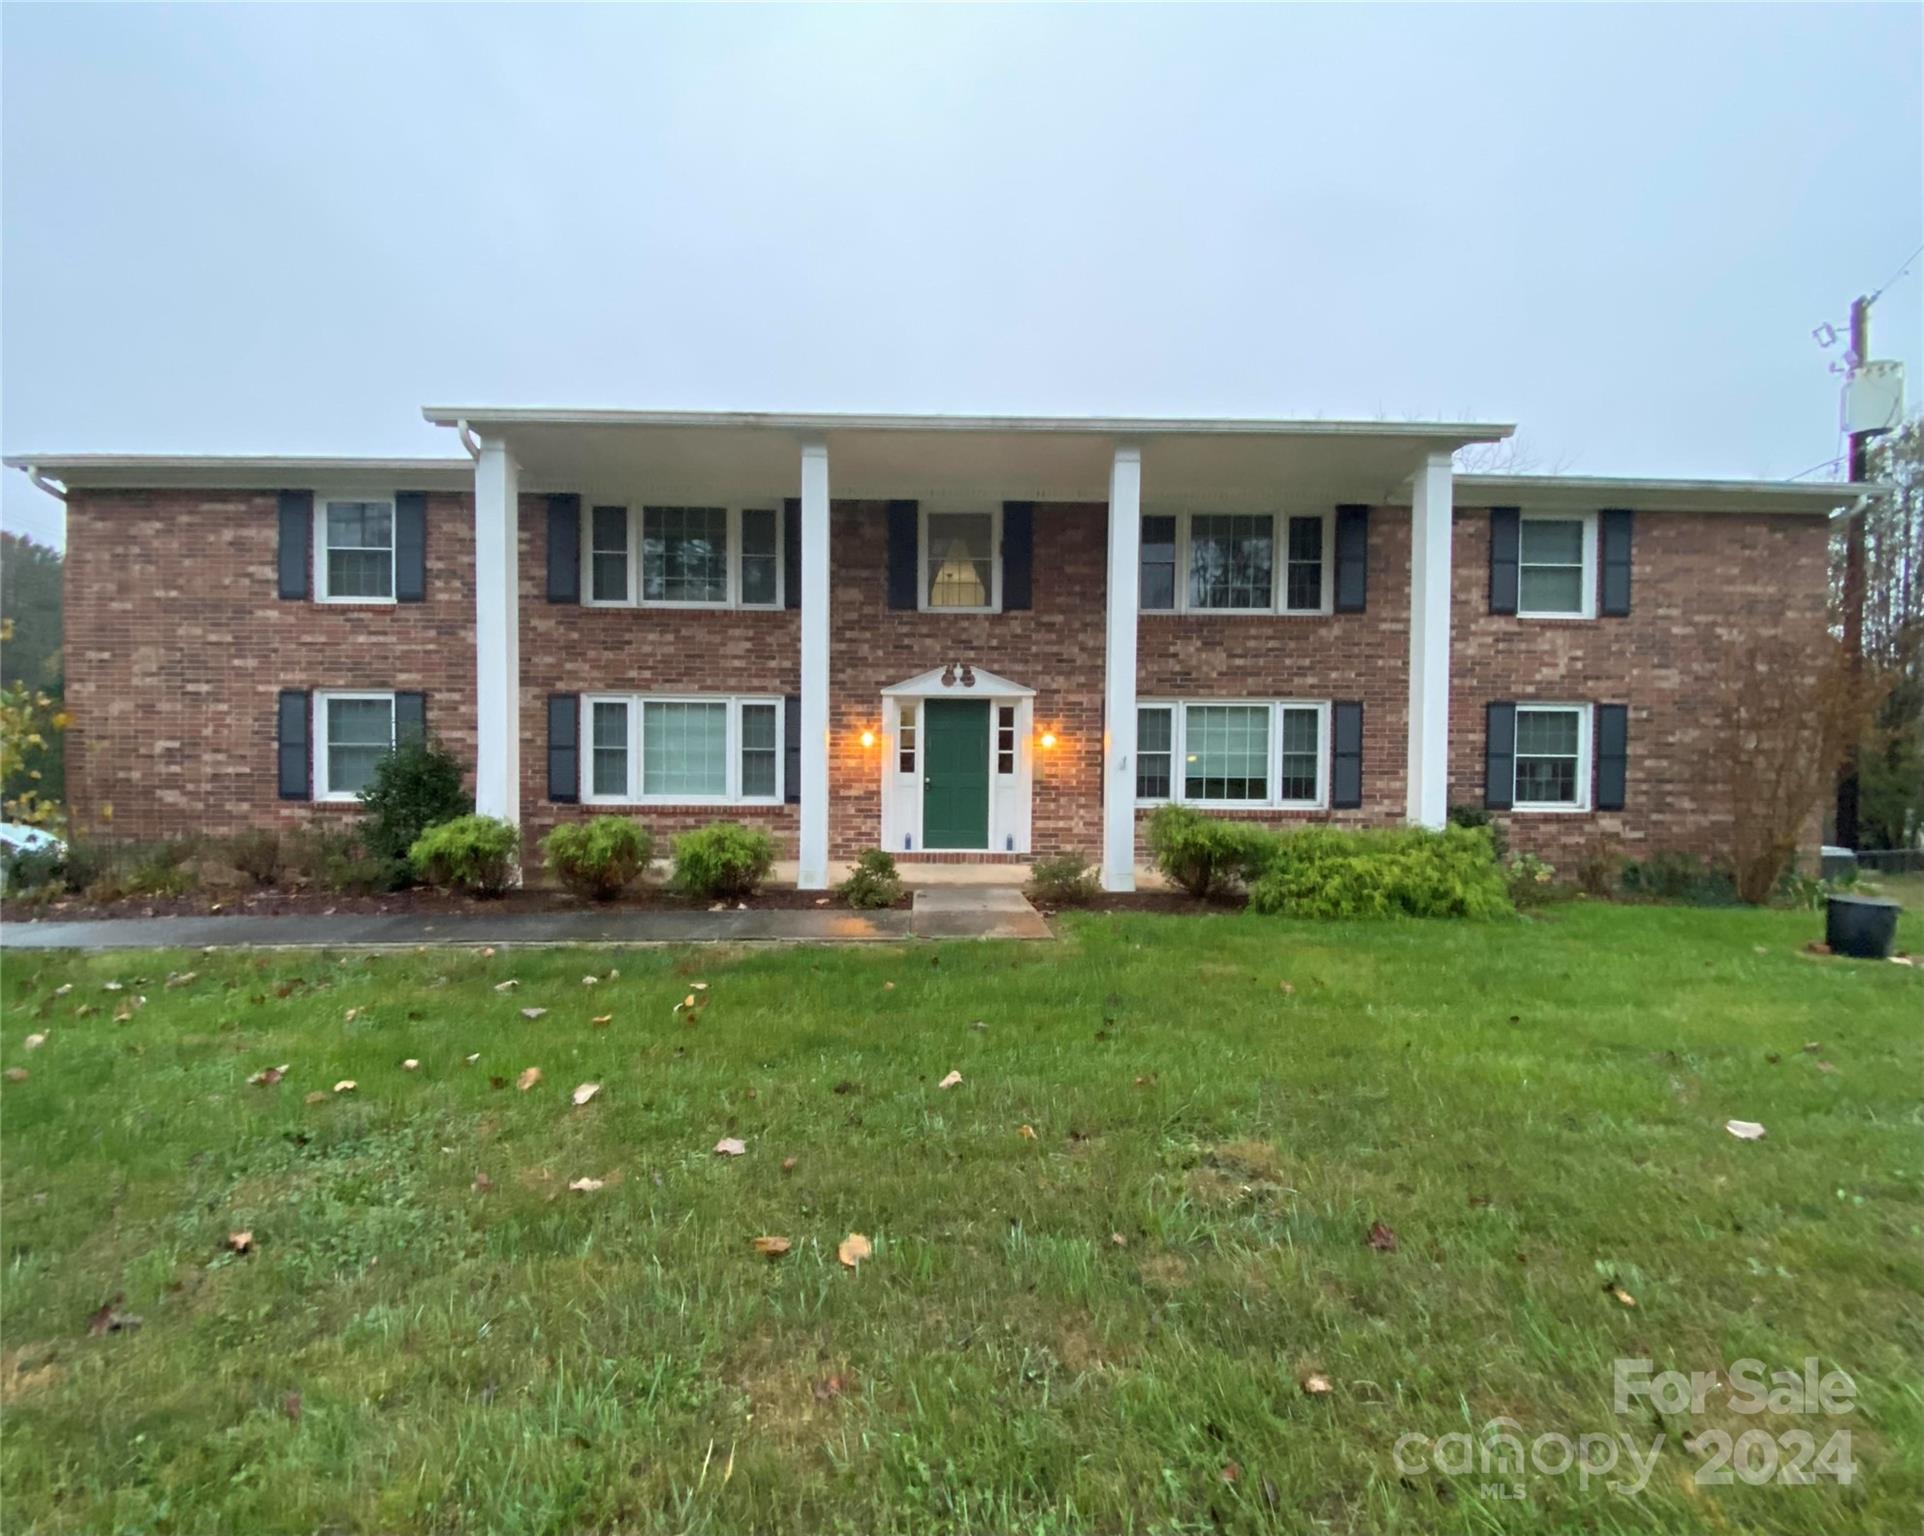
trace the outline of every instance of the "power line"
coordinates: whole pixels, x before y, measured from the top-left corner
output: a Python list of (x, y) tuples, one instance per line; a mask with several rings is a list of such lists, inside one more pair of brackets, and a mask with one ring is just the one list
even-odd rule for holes
[(1920, 255), (1924, 255), (1924, 245), (1920, 245), (1918, 249), (1911, 254), (1890, 278), (1869, 295), (1867, 302), (1874, 302), (1892, 284), (1907, 273)]

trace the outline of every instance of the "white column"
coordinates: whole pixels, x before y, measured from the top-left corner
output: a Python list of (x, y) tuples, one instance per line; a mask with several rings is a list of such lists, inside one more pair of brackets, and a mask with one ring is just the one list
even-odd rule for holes
[(1412, 823), (1439, 829), (1445, 824), (1448, 806), (1448, 722), (1450, 675), (1451, 565), (1453, 482), (1450, 456), (1440, 453), (1430, 455), (1414, 476), (1411, 546), (1411, 606), (1406, 817)]
[(829, 584), (830, 506), (827, 445), (814, 443), (804, 445), (801, 456), (800, 735), (800, 817), (798, 888), (820, 891), (829, 887), (830, 637)]
[(1118, 446), (1114, 452), (1109, 501), (1105, 676), (1105, 730), (1103, 748), (1103, 831), (1101, 878), (1105, 891), (1129, 891), (1135, 889), (1135, 756), (1137, 727), (1137, 640), (1141, 503), (1141, 457), (1136, 446)]
[(475, 470), (476, 686), (476, 811), (519, 824), (521, 812), (518, 588), (518, 466), (504, 442), (483, 438)]

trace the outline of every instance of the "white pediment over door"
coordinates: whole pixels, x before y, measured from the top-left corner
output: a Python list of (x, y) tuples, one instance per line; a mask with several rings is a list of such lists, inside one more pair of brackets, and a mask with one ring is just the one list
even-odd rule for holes
[[(882, 689), (884, 698), (975, 699), (1026, 699), (1034, 697), (1036, 691), (978, 667), (972, 669), (972, 686), (963, 683), (963, 668), (959, 664), (952, 668), (938, 667)], [(949, 678), (948, 685), (944, 684), (945, 672)]]

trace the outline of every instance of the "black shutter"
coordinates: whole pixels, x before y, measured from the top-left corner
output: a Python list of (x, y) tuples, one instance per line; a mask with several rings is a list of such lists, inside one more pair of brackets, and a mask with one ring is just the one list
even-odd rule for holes
[(1518, 608), (1520, 536), (1520, 513), (1518, 508), (1492, 508), (1490, 514), (1489, 588), (1489, 611), (1494, 614), (1516, 614)]
[(801, 507), (799, 498), (787, 498), (783, 506), (783, 560), (784, 606), (790, 610), (799, 610), (801, 594)]
[(1516, 708), (1515, 702), (1492, 702), (1488, 704), (1486, 713), (1485, 808), (1509, 810), (1513, 806)]
[(576, 803), (579, 799), (580, 769), (579, 733), (580, 711), (579, 694), (549, 694), (547, 703), (548, 733), (547, 798), (553, 803)]
[(1033, 527), (1034, 503), (1004, 502), (1002, 536), (1003, 567), (1002, 578), (1002, 611), (1028, 611), (1032, 606)]
[(398, 602), (419, 602), (425, 600), (425, 540), (426, 496), (421, 492), (399, 491), (395, 497), (395, 595)]
[(1336, 508), (1334, 611), (1341, 613), (1360, 613), (1366, 611), (1369, 507), (1361, 505), (1343, 505)]
[(887, 508), (887, 603), (891, 610), (914, 610), (918, 608), (918, 551), (919, 533), (918, 504), (914, 501), (889, 501)]
[(304, 690), (282, 690), (278, 699), (277, 734), (278, 793), (282, 800), (307, 800), (311, 798), (311, 695)]
[(1607, 616), (1626, 616), (1630, 613), (1633, 513), (1626, 509), (1606, 509), (1600, 513), (1601, 571), (1600, 613)]
[(395, 742), (397, 746), (408, 740), (426, 740), (426, 694), (419, 692), (396, 692), (394, 701)]
[(1604, 704), (1596, 706), (1596, 764), (1595, 809), (1615, 811), (1624, 809), (1626, 801), (1627, 753), (1627, 705)]
[(1332, 705), (1332, 773), (1331, 806), (1338, 809), (1359, 808), (1362, 803), (1362, 748), (1363, 704), (1355, 701), (1338, 701)]
[(799, 804), (801, 799), (801, 700), (799, 695), (787, 695), (784, 701), (784, 800), (790, 804)]
[(547, 538), (547, 602), (559, 604), (578, 604), (581, 600), (581, 498), (575, 494), (556, 494), (548, 496)]
[(278, 596), (282, 599), (306, 599), (309, 595), (309, 573), (312, 544), (313, 497), (311, 492), (284, 490), (278, 496)]

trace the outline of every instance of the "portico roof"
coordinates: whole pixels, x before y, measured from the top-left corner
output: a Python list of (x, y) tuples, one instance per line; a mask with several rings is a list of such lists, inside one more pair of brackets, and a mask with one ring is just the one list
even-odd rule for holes
[(579, 410), (450, 406), (425, 408), (426, 420), (504, 441), (521, 467), (523, 487), (584, 490), (647, 483), (651, 494), (719, 490), (760, 496), (795, 482), (801, 443), (827, 444), (832, 494), (838, 498), (956, 497), (1101, 501), (1107, 499), (1114, 448), (1131, 443), (1142, 453), (1145, 502), (1185, 496), (1274, 498), (1284, 486), (1292, 496), (1378, 502), (1430, 455), (1503, 439), (1514, 429), (1508, 424), (1206, 418), (1063, 417)]

